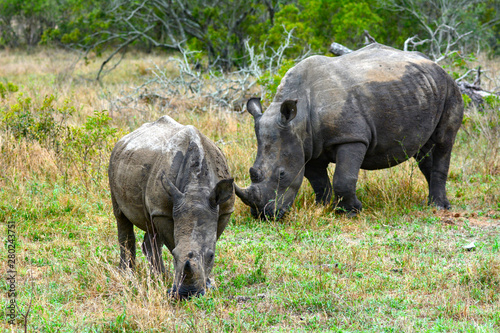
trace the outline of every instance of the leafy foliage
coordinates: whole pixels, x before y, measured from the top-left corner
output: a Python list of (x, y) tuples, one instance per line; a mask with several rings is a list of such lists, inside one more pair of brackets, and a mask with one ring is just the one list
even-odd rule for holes
[(0, 129), (10, 133), (17, 141), (26, 140), (30, 142), (36, 142), (44, 148), (54, 153), (59, 169), (63, 171), (66, 178), (72, 175), (68, 165), (74, 167), (78, 176), (86, 183), (92, 182), (97, 183), (101, 181), (105, 175), (105, 166), (116, 137), (117, 129), (111, 126), (111, 119), (106, 111), (95, 111), (94, 116), (89, 116), (84, 124), (79, 126), (69, 124), (69, 120), (76, 110), (69, 100), (65, 100), (62, 107), (55, 107), (57, 101), (54, 95), (45, 96), (41, 104), (33, 103), (31, 98), (19, 93), (17, 102), (0, 111)]
[(40, 106), (34, 106), (30, 97), (24, 97), (21, 92), (16, 103), (12, 105), (2, 112), (2, 127), (10, 132), (17, 139), (25, 138), (29, 140), (37, 141), (48, 148), (58, 150), (61, 144), (59, 136), (68, 130), (65, 124), (68, 117), (74, 113), (75, 108), (68, 105), (68, 100), (62, 108), (57, 108), (52, 105), (55, 99), (54, 95), (46, 96)]
[(5, 84), (4, 84), (0, 82), (0, 96), (1, 98), (5, 98), (7, 94), (8, 93), (17, 92), (18, 90), (18, 86), (10, 82), (8, 82)]
[(295, 64), (295, 62), (291, 60), (285, 60), (281, 65), (277, 73), (275, 73), (268, 71), (260, 78), (259, 77), (258, 83), (266, 87), (267, 88), (266, 95), (267, 100), (271, 101), (273, 96), (275, 95), (278, 87), (282, 79), (288, 70), (292, 68)]
[(326, 47), (334, 40), (339, 43), (352, 47), (359, 46), (361, 40), (360, 38), (364, 30), (370, 30), (373, 34), (377, 35), (381, 21), (380, 17), (374, 12), (368, 1), (353, 1), (349, 0), (335, 1), (320, 0), (310, 1), (300, 0), (299, 5), (298, 19), (306, 28), (307, 33), (303, 41), (309, 43), (313, 49), (324, 53)]
[(241, 68), (247, 65), (249, 61), (244, 42), (249, 40), (251, 46), (277, 48), (282, 42), (284, 32), (294, 31), (294, 47), (287, 50), (286, 57), (290, 59), (297, 58), (310, 48), (315, 52), (325, 54), (329, 44), (334, 41), (352, 48), (359, 48), (363, 31), (367, 30), (378, 42), (401, 48), (407, 38), (418, 35), (421, 39), (432, 37), (435, 41), (426, 45), (419, 45), (419, 50), (437, 52), (443, 50), (447, 36), (473, 31), (465, 43), (469, 50), (478, 46), (499, 50), (498, 37), (500, 33), (500, 0), (456, 0), (436, 1), (410, 0), (337, 0), (249, 0), (182, 0), (178, 1), (162, 0), (147, 1), (119, 0), (110, 2), (98, 0), (29, 1), (15, 0), (0, 0), (0, 45), (8, 46), (35, 45), (39, 43), (65, 45), (88, 53), (93, 52), (99, 55), (106, 50), (113, 51), (103, 63), (103, 68), (113, 56), (124, 53), (129, 47), (150, 51), (154, 48), (170, 50), (188, 49), (192, 51), (201, 51), (197, 59), (200, 64), (206, 59), (206, 66), (230, 70), (234, 67)]
[(401, 16), (401, 20), (409, 20), (414, 25), (408, 38), (413, 36), (410, 43), (413, 47), (424, 52), (438, 62), (457, 52), (464, 54), (474, 51), (479, 47), (489, 47), (486, 41), (492, 34), (491, 26), (500, 24), (500, 19), (491, 17), (491, 11), (498, 12), (498, 8), (494, 6), (488, 6), (479, 0), (442, 0), (438, 1), (408, 0), (380, 0), (385, 8)]
[(72, 126), (68, 128), (67, 136), (65, 139), (65, 151), (68, 159), (77, 166), (77, 169), (82, 179), (89, 179), (98, 184), (102, 179), (106, 178), (106, 167), (109, 153), (113, 147), (116, 137), (117, 129), (112, 127), (110, 123), (112, 119), (106, 111), (95, 111), (93, 116), (88, 116), (86, 122), (81, 126)]

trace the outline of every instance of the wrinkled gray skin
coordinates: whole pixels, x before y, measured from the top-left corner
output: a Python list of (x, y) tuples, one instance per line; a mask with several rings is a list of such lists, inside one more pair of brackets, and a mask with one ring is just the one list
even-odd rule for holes
[[(380, 44), (372, 44), (364, 48), (338, 58), (313, 56), (304, 60), (288, 71), (278, 88), (276, 96), (266, 112), (262, 113), (260, 99), (254, 98), (248, 101), (247, 108), (254, 118), (258, 147), (256, 161), (250, 170), (251, 184), (246, 190), (236, 186), (236, 193), (246, 205), (250, 205), (253, 216), (280, 218), (292, 204), (305, 176), (314, 188), (317, 203), (330, 203), (334, 192), (333, 205), (352, 216), (361, 210), (362, 206), (355, 193), (359, 169), (371, 170), (388, 168), (414, 157), (429, 184), (429, 202), (447, 210), (451, 206), (446, 196), (445, 187), (453, 143), (463, 118), (463, 103), (461, 95), (454, 81), (443, 69), (420, 53), (400, 51)], [(327, 173), (328, 163), (336, 163), (332, 186)]]
[(134, 225), (146, 232), (142, 248), (151, 265), (157, 272), (165, 273), (165, 267), (161, 256), (162, 246), (166, 245), (173, 256), (175, 271), (172, 293), (182, 299), (195, 295), (203, 295), (210, 282), (208, 278), (213, 266), (216, 243), (226, 226), (234, 209), (234, 189), (225, 158), (216, 145), (192, 126), (184, 126), (165, 116), (153, 123), (147, 123), (118, 141), (111, 155), (108, 173), (114, 214), (117, 222), (120, 251), (120, 267), (124, 269), (135, 265), (135, 242)]

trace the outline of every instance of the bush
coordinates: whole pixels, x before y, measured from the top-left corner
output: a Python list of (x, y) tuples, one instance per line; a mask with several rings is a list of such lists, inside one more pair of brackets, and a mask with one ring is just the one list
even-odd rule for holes
[(65, 139), (65, 158), (71, 161), (75, 165), (82, 179), (91, 181), (97, 184), (105, 177), (108, 160), (115, 141), (115, 136), (117, 133), (117, 129), (111, 126), (111, 118), (106, 111), (95, 111), (93, 116), (88, 116), (86, 122), (81, 126), (73, 126), (68, 128), (67, 136)]
[(17, 92), (18, 90), (18, 86), (14, 84), (9, 82), (5, 85), (4, 84), (0, 82), (0, 97), (2, 98), (6, 98), (7, 93)]
[(290, 69), (295, 66), (295, 61), (291, 60), (285, 59), (278, 70), (276, 74), (271, 71), (266, 71), (264, 75), (259, 78), (257, 82), (261, 85), (266, 87), (266, 99), (271, 102), (273, 98), (282, 79), (288, 71)]
[(58, 151), (61, 143), (60, 138), (67, 129), (66, 120), (74, 113), (75, 108), (69, 105), (69, 101), (65, 101), (63, 107), (57, 108), (53, 105), (55, 100), (54, 95), (46, 96), (39, 107), (33, 105), (31, 98), (27, 97), (20, 93), (16, 103), (10, 106), (4, 111), (2, 111), (2, 128), (9, 131), (17, 139), (25, 138), (32, 141), (37, 141), (43, 146)]
[(80, 126), (70, 125), (69, 121), (76, 109), (69, 100), (65, 100), (62, 107), (56, 107), (56, 98), (52, 95), (45, 97), (41, 103), (36, 103), (29, 98), (20, 93), (16, 103), (6, 106), (0, 113), (0, 129), (11, 134), (16, 141), (24, 140), (31, 142), (37, 142), (42, 147), (54, 153), (59, 170), (63, 170), (65, 179), (76, 174), (87, 185), (92, 182), (96, 184), (102, 180), (110, 153), (117, 135), (117, 129), (111, 126), (111, 119), (106, 111), (95, 111), (93, 116), (88, 116), (86, 122)]

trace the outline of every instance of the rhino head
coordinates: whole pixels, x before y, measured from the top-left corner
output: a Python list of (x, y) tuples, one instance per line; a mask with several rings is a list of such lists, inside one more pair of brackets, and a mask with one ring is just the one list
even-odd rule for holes
[(250, 206), (252, 215), (264, 219), (268, 218), (280, 219), (292, 204), (303, 180), (305, 154), (300, 133), (301, 127), (294, 125), (292, 121), (297, 115), (297, 100), (286, 100), (281, 103), (273, 102), (263, 115), (259, 98), (251, 98), (247, 104), (247, 109), (254, 118), (255, 131), (258, 143), (257, 156), (254, 164), (250, 169), (251, 184), (248, 188), (242, 189), (235, 185), (236, 194), (246, 205)]
[(219, 205), (230, 199), (233, 193), (233, 179), (220, 180), (212, 190), (203, 186), (189, 186), (182, 193), (167, 177), (162, 177), (162, 184), (170, 195), (173, 202), (174, 240), (175, 246), (172, 251), (175, 272), (173, 286), (170, 291), (173, 296), (182, 299), (203, 295), (210, 286), (209, 276), (214, 264), (216, 242), (222, 230), (218, 230)]

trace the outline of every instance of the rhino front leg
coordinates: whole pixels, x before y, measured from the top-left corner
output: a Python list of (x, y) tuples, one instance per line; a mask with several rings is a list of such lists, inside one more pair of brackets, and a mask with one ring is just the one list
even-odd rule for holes
[(117, 222), (118, 239), (120, 248), (120, 269), (124, 270), (127, 268), (133, 269), (135, 267), (136, 251), (135, 236), (134, 229), (134, 225), (130, 221), (123, 213), (119, 207), (114, 195), (113, 191), (111, 191), (111, 197), (113, 209), (113, 213)]
[(165, 269), (162, 257), (162, 249), (163, 243), (160, 241), (158, 233), (153, 232), (144, 234), (144, 241), (142, 245), (142, 250), (144, 254), (147, 258), (151, 266), (154, 271), (161, 274), (165, 274)]
[(332, 186), (327, 172), (328, 162), (313, 160), (307, 163), (305, 167), (305, 171), (304, 175), (309, 181), (315, 193), (316, 197), (316, 203), (321, 203), (326, 205), (330, 203), (332, 195)]
[(342, 211), (347, 212), (350, 216), (354, 216), (362, 209), (362, 205), (356, 195), (356, 186), (361, 165), (365, 156), (367, 147), (362, 143), (351, 143), (338, 146), (335, 160), (336, 166), (333, 178), (333, 187), (335, 195), (335, 200), (334, 204)]
[(135, 264), (136, 252), (135, 235), (132, 223), (127, 219), (123, 213), (120, 212), (116, 213), (115, 211), (115, 216), (117, 221), (118, 237), (120, 249), (120, 268), (123, 269), (129, 268), (134, 270)]

